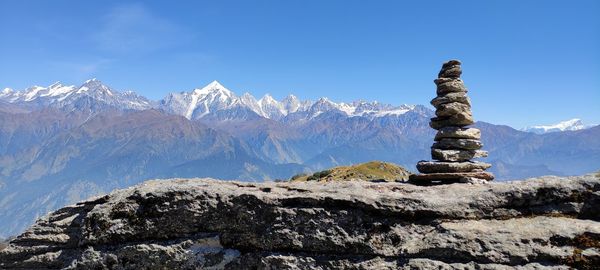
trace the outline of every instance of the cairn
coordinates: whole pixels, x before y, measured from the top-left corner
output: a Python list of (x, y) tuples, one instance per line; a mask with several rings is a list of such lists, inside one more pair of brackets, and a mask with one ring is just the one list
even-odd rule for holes
[(487, 157), (487, 151), (480, 150), (483, 146), (480, 140), (481, 134), (479, 129), (466, 127), (474, 123), (471, 108), (470, 100), (467, 95), (467, 90), (460, 78), (462, 73), (460, 60), (451, 60), (443, 64), (438, 76), (434, 81), (437, 86), (437, 97), (430, 102), (436, 109), (436, 116), (430, 120), (430, 127), (437, 130), (431, 150), (431, 157), (436, 161), (421, 161), (417, 163), (417, 169), (421, 174), (411, 175), (410, 181), (420, 184), (453, 183), (457, 182), (470, 183), (481, 183), (492, 180), (494, 175), (484, 171), (492, 166), (488, 163), (472, 161), (473, 158)]

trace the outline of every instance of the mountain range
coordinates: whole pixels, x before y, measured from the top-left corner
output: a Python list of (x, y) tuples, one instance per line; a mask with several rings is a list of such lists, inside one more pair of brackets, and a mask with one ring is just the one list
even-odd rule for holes
[[(358, 101), (347, 103), (321, 98), (315, 101), (301, 100), (291, 95), (279, 101), (268, 95), (258, 99), (247, 93), (239, 96), (215, 81), (204, 87), (185, 92), (167, 94), (161, 101), (152, 101), (131, 91), (123, 92), (115, 90), (95, 78), (76, 87), (56, 83), (46, 87), (33, 86), (20, 92), (5, 88), (0, 93), (0, 238), (18, 233), (37, 217), (62, 206), (93, 195), (132, 185), (150, 178), (193, 177), (209, 177), (250, 181), (286, 179), (297, 173), (315, 171), (335, 166), (378, 160), (397, 163), (412, 171), (417, 161), (428, 158), (434, 131), (427, 125), (434, 113), (429, 107), (421, 105), (392, 105), (375, 102)], [(561, 175), (583, 174), (600, 169), (600, 126), (561, 130), (540, 134), (517, 130), (507, 126), (478, 122), (474, 125), (481, 129), (484, 148), (491, 153), (485, 160), (493, 164), (492, 170), (500, 181), (548, 174)]]
[(560, 122), (556, 124), (548, 125), (540, 125), (527, 127), (521, 130), (535, 133), (539, 134), (543, 134), (552, 132), (569, 131), (573, 131), (580, 130), (595, 126), (596, 125), (585, 125), (581, 119), (576, 118)]

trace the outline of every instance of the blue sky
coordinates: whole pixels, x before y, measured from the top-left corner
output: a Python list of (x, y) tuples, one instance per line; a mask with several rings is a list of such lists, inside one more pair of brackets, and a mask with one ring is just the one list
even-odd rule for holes
[(81, 84), (85, 79), (96, 77), (117, 90), (134, 90), (152, 99), (161, 99), (167, 92), (191, 90), (217, 80), (239, 94), (247, 91), (259, 97), (268, 92), (278, 99), (292, 92), (301, 98), (310, 99), (326, 96), (335, 101), (372, 100), (394, 104), (427, 104), (435, 93), (434, 79), (443, 61), (456, 57), (463, 61), (464, 79), (470, 91), (475, 119), (518, 127), (536, 124), (548, 124), (572, 118), (581, 118), (587, 123), (600, 123), (600, 1), (275, 1), (154, 1), (140, 2), (118, 1), (34, 1), (0, 0), (0, 87), (22, 89), (32, 85), (48, 85), (58, 80), (67, 84)]

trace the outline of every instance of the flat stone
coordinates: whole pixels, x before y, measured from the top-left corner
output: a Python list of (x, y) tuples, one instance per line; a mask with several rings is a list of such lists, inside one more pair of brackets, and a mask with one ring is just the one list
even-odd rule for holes
[(481, 137), (481, 133), (479, 129), (475, 128), (465, 128), (450, 126), (451, 127), (446, 127), (439, 129), (435, 136), (434, 141), (438, 141), (444, 138), (451, 138), (468, 139), (472, 139), (479, 140)]
[(472, 178), (482, 179), (490, 181), (494, 179), (494, 174), (487, 172), (467, 172), (463, 173), (438, 173), (418, 174), (414, 174), (409, 177), (409, 181), (416, 184), (432, 184), (432, 182), (438, 181), (441, 183), (455, 183), (464, 181), (465, 179)]
[(467, 161), (476, 158), (488, 157), (488, 152), (481, 150), (448, 150), (431, 148), (431, 153), (432, 159), (443, 161), (458, 162)]
[(443, 63), (442, 65), (442, 69), (448, 68), (454, 66), (461, 65), (461, 61), (456, 59), (453, 59)]
[(470, 112), (471, 110), (470, 106), (465, 104), (456, 102), (451, 102), (453, 103), (448, 103), (439, 105), (436, 110), (435, 114), (439, 117), (448, 117), (459, 113), (466, 112)]
[(468, 162), (470, 161), (462, 162), (448, 162), (426, 161), (419, 161), (416, 166), (419, 172), (424, 173), (448, 173), (467, 172), (471, 172), (474, 170), (478, 170), (482, 171), (487, 169), (491, 167), (491, 164), (486, 163), (482, 162)]
[(441, 68), (443, 69), (439, 72), (438, 77), (443, 78), (458, 78), (461, 76), (462, 72), (460, 65), (455, 65), (445, 68)]
[(476, 150), (481, 149), (483, 145), (480, 140), (468, 139), (460, 139), (448, 138), (444, 138), (440, 140), (433, 143), (432, 148), (438, 149), (449, 150), (447, 149), (454, 150)]
[(436, 92), (438, 96), (453, 92), (468, 92), (466, 87), (461, 79), (454, 79), (446, 82), (440, 83), (437, 86), (437, 90)]
[(470, 100), (466, 94), (466, 92), (451, 92), (446, 94), (438, 96), (430, 101), (430, 104), (437, 108), (439, 105), (448, 103), (457, 102), (465, 104), (470, 106), (471, 105)]
[(436, 117), (432, 118), (429, 124), (431, 128), (438, 130), (445, 127), (453, 126), (462, 127), (470, 125), (474, 123), (474, 120), (470, 111), (468, 112), (462, 112), (458, 114), (453, 115), (449, 117)]

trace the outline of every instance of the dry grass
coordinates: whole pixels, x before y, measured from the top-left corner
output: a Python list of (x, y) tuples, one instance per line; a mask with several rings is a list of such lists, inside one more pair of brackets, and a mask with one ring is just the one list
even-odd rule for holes
[(336, 167), (309, 175), (299, 175), (292, 177), (291, 181), (350, 181), (354, 180), (375, 181), (404, 181), (408, 179), (410, 172), (400, 166), (390, 163), (378, 161), (373, 161), (365, 163), (349, 166), (344, 166)]

